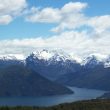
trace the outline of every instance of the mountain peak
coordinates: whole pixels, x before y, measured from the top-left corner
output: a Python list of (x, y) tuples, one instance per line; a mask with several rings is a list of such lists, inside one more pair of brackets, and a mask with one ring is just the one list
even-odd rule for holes
[(105, 64), (104, 63), (104, 59), (97, 56), (98, 55), (92, 54), (87, 57), (85, 58), (84, 59), (81, 64), (82, 65), (86, 66), (91, 68), (97, 65)]
[(38, 57), (36, 58), (41, 59), (48, 61), (54, 60), (59, 61), (73, 60), (73, 58), (71, 57), (72, 56), (62, 50), (49, 50), (43, 49), (43, 50), (35, 52), (33, 52), (34, 57)]
[(33, 52), (34, 57), (38, 57), (36, 58), (40, 59), (48, 60), (53, 56), (52, 53), (45, 49), (44, 49), (40, 51)]
[(26, 58), (21, 54), (9, 54), (7, 55), (0, 55), (0, 59), (3, 60), (24, 60)]

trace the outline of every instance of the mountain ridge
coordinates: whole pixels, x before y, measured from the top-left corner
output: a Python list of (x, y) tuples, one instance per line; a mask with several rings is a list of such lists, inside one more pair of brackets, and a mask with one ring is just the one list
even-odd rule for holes
[(24, 56), (21, 54), (14, 54), (4, 55), (0, 55), (0, 60), (18, 60), (25, 61), (27, 57), (31, 56), (32, 55), (36, 58), (40, 60), (43, 60), (49, 62), (47, 63), (51, 63), (52, 61), (56, 62), (60, 62), (61, 61), (65, 63), (65, 62), (69, 60), (69, 61), (78, 63), (82, 65), (85, 65), (93, 59), (97, 60), (96, 61), (96, 63), (104, 63), (105, 67), (107, 66), (108, 68), (110, 64), (110, 56), (108, 55), (103, 55), (94, 53), (92, 54), (86, 55), (86, 57), (81, 57), (83, 58), (77, 57), (74, 55), (70, 53), (68, 53), (62, 50), (50, 50), (44, 49), (42, 50), (38, 50), (40, 51), (33, 52), (26, 56)]

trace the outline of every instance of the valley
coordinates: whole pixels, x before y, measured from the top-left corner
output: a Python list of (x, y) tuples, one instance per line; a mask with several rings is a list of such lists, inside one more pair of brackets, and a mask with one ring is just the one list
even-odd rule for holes
[[(99, 61), (99, 57), (93, 55), (86, 58), (80, 62), (79, 62), (68, 54), (62, 51), (53, 51), (44, 50), (31, 54), (24, 59), (18, 59), (14, 56), (1, 57), (0, 60), (0, 88), (2, 88), (0, 92), (0, 96), (3, 97), (14, 97), (11, 99), (15, 102), (18, 100), (23, 100), (27, 101), (31, 99), (26, 99), (26, 100), (21, 97), (42, 97), (37, 101), (35, 98), (34, 100), (36, 100), (36, 104), (40, 105), (39, 100), (41, 100), (41, 106), (43, 103), (44, 105), (43, 100), (47, 100), (45, 104), (47, 105), (51, 105), (63, 103), (63, 99), (65, 103), (66, 102), (71, 102), (79, 100), (93, 99), (98, 97), (103, 96), (103, 94), (110, 91), (110, 83), (109, 79), (110, 77), (109, 56), (105, 59), (100, 59)], [(7, 99), (4, 99), (6, 103)], [(88, 90), (88, 96), (87, 94), (86, 96), (87, 92)], [(45, 96), (49, 98), (46, 99)], [(68, 88), (68, 86), (71, 86), (71, 87)], [(89, 91), (90, 89), (90, 93), (89, 95)], [(33, 98), (32, 98), (32, 102), (33, 102)], [(72, 87), (75, 89), (70, 88)], [(78, 95), (76, 94), (79, 93)], [(20, 96), (21, 98), (19, 99)], [(52, 102), (54, 103), (49, 103)]]

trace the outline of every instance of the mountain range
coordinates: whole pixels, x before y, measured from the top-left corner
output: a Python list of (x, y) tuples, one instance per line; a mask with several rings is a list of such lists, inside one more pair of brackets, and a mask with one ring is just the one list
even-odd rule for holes
[[(83, 87), (87, 88), (105, 90), (110, 91), (110, 57), (108, 56), (105, 57), (105, 56), (98, 54), (92, 54), (87, 56), (82, 59), (73, 56), (61, 50), (43, 50), (35, 52), (34, 52), (27, 56), (27, 57), (23, 59), (19, 59), (12, 55), (13, 56), (5, 56), (0, 57), (0, 70), (2, 70), (4, 68), (7, 70), (6, 68), (12, 66), (11, 68), (13, 71), (13, 65), (19, 65), (25, 67), (26, 70), (29, 69), (37, 75), (39, 75), (49, 81), (44, 81), (46, 82), (50, 82), (58, 85), (56, 88), (55, 86), (56, 90), (58, 86), (60, 86), (66, 90), (64, 91), (68, 91), (61, 94), (67, 93), (71, 93), (73, 92), (65, 87), (66, 86), (70, 86)], [(9, 72), (5, 71), (5, 74), (7, 74), (0, 77), (8, 76), (7, 73)], [(46, 86), (46, 84), (42, 83), (42, 87)], [(38, 81), (37, 77), (35, 75), (36, 79), (36, 83)], [(57, 91), (61, 91), (60, 92), (64, 89), (61, 89)], [(16, 75), (18, 75), (20, 72)], [(52, 87), (51, 85), (50, 88)]]

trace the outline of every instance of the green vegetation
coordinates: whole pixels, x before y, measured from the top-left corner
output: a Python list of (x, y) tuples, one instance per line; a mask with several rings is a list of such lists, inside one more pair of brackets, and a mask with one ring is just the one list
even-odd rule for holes
[(68, 103), (64, 104), (56, 105), (58, 106), (48, 107), (19, 107), (21, 106), (15, 107), (0, 107), (0, 110), (110, 110), (110, 100), (92, 100), (88, 101), (81, 101), (73, 103), (68, 104)]

